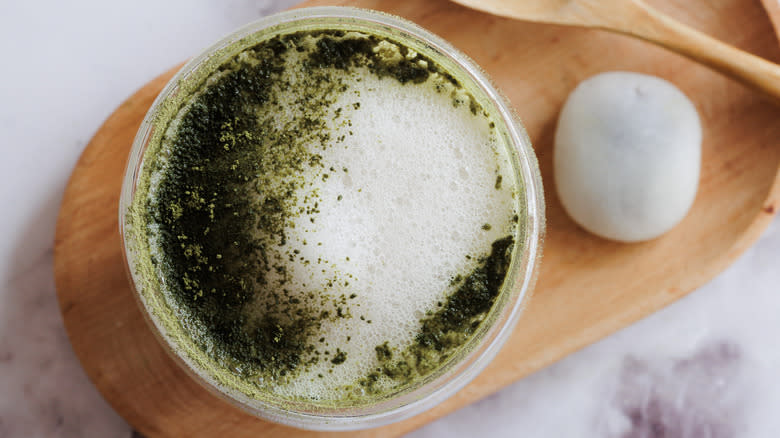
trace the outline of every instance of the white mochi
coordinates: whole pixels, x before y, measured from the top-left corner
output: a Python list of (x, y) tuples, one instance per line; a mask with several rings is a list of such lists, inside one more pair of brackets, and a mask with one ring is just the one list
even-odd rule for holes
[(637, 242), (655, 238), (670, 230), (685, 217), (695, 198), (700, 171), (702, 131), (698, 113), (690, 100), (671, 83), (653, 76), (627, 72), (609, 72), (594, 76), (582, 82), (569, 96), (559, 117), (554, 143), (554, 175), (558, 195), (564, 208), (574, 221), (590, 232), (605, 238), (625, 242)]

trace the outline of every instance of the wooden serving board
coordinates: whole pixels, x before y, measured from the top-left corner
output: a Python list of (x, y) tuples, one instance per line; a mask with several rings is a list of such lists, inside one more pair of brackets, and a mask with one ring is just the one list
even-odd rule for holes
[[(410, 19), (446, 38), (484, 67), (511, 100), (528, 129), (540, 161), (545, 188), (548, 228), (546, 248), (536, 292), (512, 337), (488, 369), (461, 392), (432, 410), (406, 421), (374, 430), (338, 434), (342, 436), (395, 437), (485, 396), (670, 303), (703, 284), (728, 265), (758, 237), (780, 206), (780, 143), (780, 110), (745, 88), (683, 58), (644, 43), (599, 31), (517, 22), (481, 14), (444, 1), (355, 0), (340, 2), (390, 12)], [(117, 222), (118, 197), (128, 151), (136, 131), (150, 104), (174, 71), (170, 71), (142, 88), (111, 115), (89, 144), (76, 167), (67, 188), (60, 213), (55, 244), (55, 270), (59, 301), (71, 342), (89, 376), (110, 403), (132, 425), (148, 436), (302, 437), (319, 435), (257, 420), (212, 395), (189, 378), (163, 351), (147, 326), (131, 294), (123, 264)], [(699, 193), (688, 217), (670, 233), (652, 242), (631, 245), (608, 242), (583, 232), (565, 215), (556, 196), (551, 175), (551, 147), (557, 114), (567, 94), (584, 78), (606, 70), (630, 70), (662, 76), (678, 85), (696, 104), (704, 125), (703, 159)], [(677, 18), (733, 45), (775, 61), (780, 58), (777, 39), (759, 0), (659, 0), (652, 3)]]

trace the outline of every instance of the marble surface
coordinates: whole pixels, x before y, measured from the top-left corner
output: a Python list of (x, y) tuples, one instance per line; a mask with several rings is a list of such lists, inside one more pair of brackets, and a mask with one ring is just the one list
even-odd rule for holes
[[(130, 437), (134, 432), (101, 397), (83, 373), (65, 335), (57, 305), (52, 274), (52, 246), (57, 210), (68, 175), (93, 132), (119, 103), (147, 81), (241, 24), (296, 2), (288, 1), (215, 0), (110, 2), (91, 0), (64, 2), (43, 0), (34, 2), (3, 2), (0, 7), (0, 130), (4, 139), (0, 147), (0, 198), (4, 206), (0, 219), (0, 285), (0, 437)], [(413, 437), (527, 437), (683, 438), (780, 437), (780, 340), (780, 221), (775, 220), (761, 240), (729, 269), (697, 291), (664, 310), (521, 381), (499, 393), (409, 435)]]

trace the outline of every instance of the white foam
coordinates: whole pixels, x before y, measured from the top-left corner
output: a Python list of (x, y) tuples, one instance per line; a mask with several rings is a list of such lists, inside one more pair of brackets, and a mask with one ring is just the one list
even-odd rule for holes
[[(472, 114), (468, 105), (455, 107), (449, 92), (436, 92), (432, 77), (427, 84), (401, 84), (393, 78), (381, 79), (361, 69), (360, 82), (353, 81), (348, 91), (339, 95), (332, 108), (342, 108), (341, 116), (332, 120), (332, 144), (323, 152), (323, 170), (307, 178), (314, 184), (304, 190), (318, 192), (319, 212), (311, 223), (309, 215), (301, 215), (289, 230), (287, 247), (299, 249), (301, 258), (321, 262), (306, 264), (299, 257), (286, 268), (299, 294), (318, 289), (330, 279), (338, 279), (333, 294), (357, 295), (347, 303), (352, 317), (325, 322), (321, 334), (325, 339), (320, 350), (331, 354), (287, 384), (269, 388), (283, 395), (316, 399), (331, 399), (342, 388), (377, 368), (375, 347), (387, 341), (391, 347), (402, 347), (411, 343), (420, 326), (419, 320), (451, 291), (451, 277), (471, 271), (478, 256), (488, 254), (492, 242), (512, 232), (511, 218), (515, 212), (510, 164), (491, 131), (487, 117)], [(336, 366), (329, 362), (338, 348), (346, 353), (347, 361)], [(495, 188), (497, 174), (505, 182), (499, 191)], [(490, 230), (483, 230), (483, 224), (491, 224)]]

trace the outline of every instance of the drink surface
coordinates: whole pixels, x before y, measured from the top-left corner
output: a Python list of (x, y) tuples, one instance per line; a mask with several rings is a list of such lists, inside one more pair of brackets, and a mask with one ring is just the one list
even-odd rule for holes
[(308, 31), (274, 37), (244, 50), (217, 68), (170, 120), (157, 121), (165, 134), (147, 151), (139, 189), (130, 211), (131, 228), (143, 234), (137, 264), (176, 320), (170, 327), (185, 344), (184, 353), (220, 384), (262, 399), (264, 394), (329, 403), (359, 403), (399, 391), (439, 368), (476, 333), (498, 296), (511, 258), (521, 213), (517, 205), (517, 188), (507, 153), (490, 114), (455, 79), (432, 60), (390, 39), (356, 32)]

